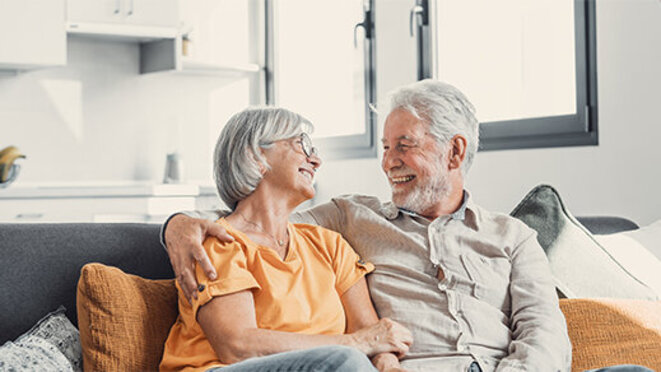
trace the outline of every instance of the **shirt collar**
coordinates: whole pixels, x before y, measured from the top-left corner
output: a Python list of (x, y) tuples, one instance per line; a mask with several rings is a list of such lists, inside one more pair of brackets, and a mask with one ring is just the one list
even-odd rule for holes
[[(399, 213), (406, 214), (415, 217), (423, 217), (418, 214), (412, 211), (407, 210), (403, 208), (399, 208), (391, 201), (382, 204), (381, 212), (387, 219), (392, 220), (398, 217)], [(466, 214), (466, 210), (471, 208), (469, 201), (470, 199), (470, 193), (464, 189), (462, 203), (456, 211), (450, 215), (450, 219), (460, 220), (464, 221)]]

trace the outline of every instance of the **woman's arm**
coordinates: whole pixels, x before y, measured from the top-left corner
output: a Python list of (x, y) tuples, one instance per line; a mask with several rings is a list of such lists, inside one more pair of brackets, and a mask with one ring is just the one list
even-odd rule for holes
[[(412, 335), (406, 328), (388, 319), (379, 320), (371, 300), (365, 278), (363, 277), (346, 291), (341, 297), (347, 320), (347, 332), (358, 336), (369, 331), (371, 326), (384, 327), (393, 327), (392, 337), (386, 341), (398, 351), (397, 354), (401, 357), (405, 355), (409, 348), (412, 342)], [(388, 352), (382, 352), (375, 354), (372, 358), (373, 364), (381, 371), (385, 371), (391, 369), (400, 367), (398, 358), (394, 353)], [(370, 336), (377, 338), (370, 340), (365, 333), (362, 338), (367, 338), (367, 342), (381, 342), (378, 335), (371, 334)]]
[(225, 363), (235, 363), (251, 357), (263, 356), (281, 352), (308, 348), (325, 345), (343, 345), (355, 347), (364, 352), (369, 356), (384, 352), (401, 352), (405, 349), (394, 345), (406, 344), (390, 340), (400, 340), (404, 327), (390, 320), (383, 320), (369, 328), (361, 330), (353, 334), (335, 335), (309, 335), (261, 329), (257, 327), (254, 301), (251, 291), (244, 290), (236, 293), (215, 297), (209, 302), (200, 308), (197, 315), (197, 320), (220, 360)]

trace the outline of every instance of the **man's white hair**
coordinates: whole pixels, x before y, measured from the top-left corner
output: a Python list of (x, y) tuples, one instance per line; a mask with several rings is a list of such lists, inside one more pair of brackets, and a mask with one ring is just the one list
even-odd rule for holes
[(271, 107), (250, 107), (232, 116), (223, 129), (216, 143), (214, 154), (214, 166), (213, 171), (217, 189), (220, 197), (231, 210), (235, 209), (238, 202), (244, 199), (254, 191), (263, 177), (259, 166), (271, 169), (259, 148), (268, 148), (276, 141), (295, 137), (304, 132), (311, 132), (313, 127), (310, 121), (298, 114), (283, 108)]
[(470, 167), (479, 145), (479, 123), (475, 115), (475, 108), (463, 93), (452, 85), (432, 79), (426, 79), (397, 89), (390, 94), (390, 112), (400, 108), (409, 112), (417, 118), (429, 124), (430, 133), (435, 137), (441, 147), (446, 148), (453, 136), (458, 134), (463, 135), (467, 141), (466, 155), (461, 170), (465, 176)]

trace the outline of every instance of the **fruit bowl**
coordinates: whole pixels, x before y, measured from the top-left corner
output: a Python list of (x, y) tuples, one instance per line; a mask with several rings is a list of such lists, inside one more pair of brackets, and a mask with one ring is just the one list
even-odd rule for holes
[[(7, 187), (17, 178), (20, 171), (20, 166), (21, 165), (13, 163), (15, 164), (10, 165), (10, 167), (7, 180), (4, 182), (0, 182), (0, 188), (5, 188)], [(5, 166), (3, 163), (0, 167), (0, 168)], [(1, 172), (3, 170), (1, 169), (0, 169)]]

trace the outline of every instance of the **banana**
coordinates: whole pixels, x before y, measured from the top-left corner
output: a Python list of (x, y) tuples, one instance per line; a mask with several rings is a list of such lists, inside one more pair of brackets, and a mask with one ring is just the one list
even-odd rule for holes
[(20, 153), (20, 151), (14, 146), (10, 146), (0, 151), (0, 182), (2, 183), (7, 182), (9, 177), (10, 171), (16, 159), (21, 158), (26, 158), (26, 156)]

